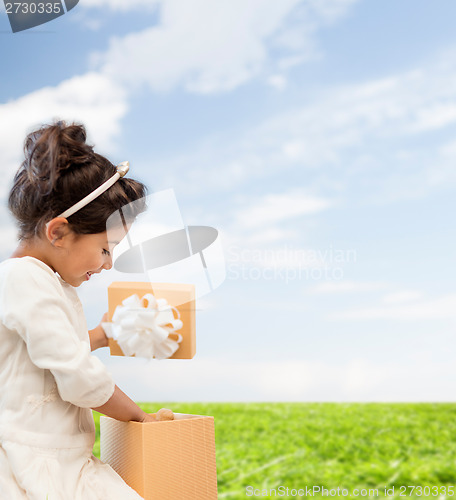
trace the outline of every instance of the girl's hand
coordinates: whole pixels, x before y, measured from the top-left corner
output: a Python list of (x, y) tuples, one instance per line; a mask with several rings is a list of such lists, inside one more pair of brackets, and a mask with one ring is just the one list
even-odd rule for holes
[(140, 422), (153, 422), (169, 420), (174, 420), (174, 414), (170, 409), (162, 408), (156, 413), (148, 414), (146, 413), (143, 420)]
[(156, 419), (160, 421), (170, 420), (174, 420), (174, 414), (171, 409), (162, 408), (154, 415), (156, 415)]
[(152, 422), (157, 422), (156, 415), (155, 413), (151, 414), (145, 413), (144, 419), (140, 421), (143, 423)]

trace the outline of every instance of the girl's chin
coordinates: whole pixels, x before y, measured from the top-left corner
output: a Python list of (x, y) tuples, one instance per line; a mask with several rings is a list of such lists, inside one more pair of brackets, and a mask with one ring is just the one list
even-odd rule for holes
[(62, 276), (61, 275), (62, 280), (66, 283), (74, 287), (76, 287), (80, 286), (83, 282), (87, 280), (85, 276), (81, 278), (77, 279), (78, 278), (66, 278)]

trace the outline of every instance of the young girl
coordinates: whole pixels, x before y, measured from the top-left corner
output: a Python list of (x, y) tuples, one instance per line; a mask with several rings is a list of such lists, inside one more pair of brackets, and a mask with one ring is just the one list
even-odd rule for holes
[[(125, 176), (126, 167), (118, 169), (86, 143), (86, 134), (83, 126), (58, 122), (29, 134), (25, 142), (25, 159), (15, 176), (9, 196), (9, 209), (17, 221), (19, 230), (19, 245), (10, 257), (0, 264), (0, 498), (7, 500), (138, 500), (142, 498), (110, 467), (92, 455), (95, 436), (92, 409), (119, 420), (145, 422), (154, 420), (153, 416), (147, 414), (116, 386), (105, 366), (90, 351), (108, 344), (101, 325), (88, 333), (82, 307), (75, 289), (89, 279), (90, 275), (112, 268), (111, 252), (117, 241), (107, 241), (106, 221), (112, 213), (129, 203), (144, 197), (146, 189), (144, 185)], [(138, 214), (125, 212), (126, 223), (132, 222)], [(91, 193), (94, 199), (75, 205)], [(110, 187), (103, 184), (111, 178)]]

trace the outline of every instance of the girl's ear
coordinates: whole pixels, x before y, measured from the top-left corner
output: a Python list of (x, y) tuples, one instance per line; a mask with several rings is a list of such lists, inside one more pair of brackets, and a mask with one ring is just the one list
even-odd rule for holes
[(63, 245), (63, 238), (71, 232), (67, 219), (60, 217), (56, 217), (50, 221), (46, 224), (45, 235), (49, 242), (54, 246), (59, 247)]

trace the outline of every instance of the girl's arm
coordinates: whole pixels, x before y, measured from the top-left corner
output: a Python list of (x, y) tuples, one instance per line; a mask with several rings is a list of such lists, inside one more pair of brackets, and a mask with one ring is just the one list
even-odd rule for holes
[(133, 401), (116, 385), (114, 392), (110, 399), (103, 405), (92, 409), (117, 420), (126, 421), (148, 422), (152, 422), (156, 421), (155, 414), (149, 414), (145, 412)]
[(107, 322), (108, 314), (109, 313), (105, 313), (99, 325), (94, 329), (89, 331), (89, 336), (90, 340), (91, 352), (99, 348), (108, 346), (108, 339), (102, 327), (101, 326), (101, 322)]
[[(151, 422), (156, 421), (155, 414), (149, 414), (145, 412), (116, 385), (114, 392), (110, 399), (103, 406), (91, 408), (94, 410), (117, 420), (126, 421)], [(108, 346), (108, 340), (100, 323), (97, 327), (89, 332), (91, 348), (92, 351), (98, 348)], [(106, 322), (109, 314), (105, 313), (102, 318), (101, 322)]]
[(99, 348), (108, 346), (108, 339), (105, 334), (103, 329), (102, 329), (101, 325), (99, 325), (94, 329), (89, 331), (89, 335), (90, 341), (91, 351), (93, 351)]

